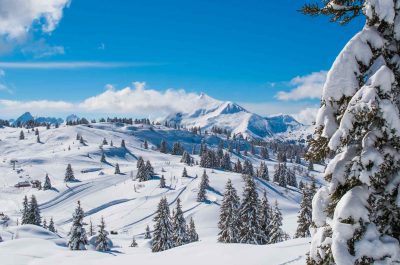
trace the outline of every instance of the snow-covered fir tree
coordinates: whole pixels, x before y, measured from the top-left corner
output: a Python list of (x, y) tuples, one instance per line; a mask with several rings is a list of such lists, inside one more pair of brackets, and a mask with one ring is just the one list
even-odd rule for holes
[(200, 202), (205, 202), (206, 200), (206, 191), (209, 187), (209, 179), (207, 174), (205, 170), (204, 170), (202, 175), (199, 187), (199, 190), (197, 196), (197, 201)]
[(283, 221), (281, 210), (280, 212), (279, 206), (277, 201), (275, 201), (275, 206), (274, 206), (270, 225), (270, 229), (268, 239), (270, 244), (278, 243), (283, 241), (285, 236), (285, 234), (282, 229), (282, 219)]
[(189, 240), (190, 243), (199, 241), (199, 237), (196, 231), (195, 224), (193, 219), (191, 216), (190, 220), (188, 228), (187, 228)]
[(49, 174), (46, 174), (45, 181), (43, 187), (44, 190), (48, 190), (53, 188), (52, 187), (50, 179), (48, 175)]
[(24, 140), (25, 138), (25, 136), (23, 130), (21, 130), (20, 133), (19, 140)]
[(47, 221), (44, 217), (42, 224), (42, 226), (44, 229), (48, 229)]
[(254, 171), (252, 163), (249, 161), (251, 160), (245, 159), (243, 163), (243, 169), (242, 173), (245, 175), (254, 176)]
[(297, 222), (298, 224), (297, 229), (295, 234), (295, 238), (311, 237), (310, 231), (310, 227), (312, 222), (312, 195), (310, 191), (310, 189), (306, 184), (302, 190), (302, 196), (303, 194), (302, 200), (300, 206), (300, 211), (298, 215), (298, 219)]
[(72, 226), (69, 234), (69, 238), (68, 245), (71, 250), (84, 250), (86, 249), (85, 245), (87, 245), (88, 241), (85, 228), (83, 226), (84, 211), (81, 207), (80, 201), (78, 201), (77, 206), (73, 214), (72, 221)]
[(28, 224), (29, 222), (29, 218), (28, 220), (29, 216), (28, 214), (29, 212), (29, 204), (27, 196), (25, 195), (23, 200), (22, 207), (22, 213), (21, 224)]
[(167, 144), (165, 140), (162, 140), (160, 144), (160, 151), (161, 153), (165, 153), (169, 152), (167, 150)]
[(399, 196), (398, 173), (400, 166), (400, 147), (399, 87), (400, 79), (399, 69), (400, 23), (400, 2), (396, 0), (376, 1), (378, 0), (346, 1), (327, 0), (318, 5), (306, 5), (302, 11), (307, 14), (326, 14), (334, 21), (346, 23), (358, 15), (365, 14), (366, 23), (362, 30), (351, 39), (338, 56), (328, 74), (322, 95), (321, 104), (316, 121), (316, 126), (307, 157), (311, 161), (321, 161), (327, 158), (331, 158), (324, 173), (328, 185), (318, 190), (313, 201), (313, 237), (308, 264), (395, 264), (400, 262), (400, 217)]
[(152, 252), (158, 252), (166, 250), (174, 247), (173, 234), (173, 228), (171, 219), (170, 215), (169, 206), (166, 198), (165, 197), (160, 200), (154, 221), (155, 223), (153, 234), (152, 247)]
[(263, 244), (267, 244), (269, 241), (269, 237), (271, 229), (272, 209), (269, 203), (267, 195), (267, 192), (264, 190), (263, 196), (260, 203), (259, 208), (259, 217), (261, 229), (263, 236), (261, 242)]
[(68, 164), (65, 174), (65, 176), (64, 181), (67, 182), (74, 181), (77, 179), (75, 179), (73, 170), (71, 164)]
[(138, 245), (134, 236), (133, 235), (132, 240), (130, 246), (131, 247), (137, 247)]
[(269, 175), (268, 168), (265, 163), (265, 162), (261, 161), (263, 162), (260, 162), (260, 167), (258, 168), (257, 175), (258, 177), (267, 181), (269, 181), (270, 180)]
[(54, 222), (53, 217), (51, 217), (49, 222), (48, 229), (50, 231), (54, 233), (58, 232), (56, 231)]
[(96, 239), (95, 246), (97, 251), (109, 251), (110, 249), (108, 243), (108, 233), (105, 229), (106, 225), (103, 217), (101, 217), (99, 228)]
[(126, 146), (125, 141), (123, 138), (121, 141), (121, 148), (126, 149)]
[(239, 242), (249, 244), (261, 244), (263, 240), (264, 236), (262, 232), (259, 218), (258, 213), (258, 207), (259, 203), (257, 190), (256, 189), (256, 185), (252, 176), (246, 175), (244, 176), (245, 184), (242, 198), (242, 202), (239, 211), (239, 220), (240, 228), (239, 235)]
[(41, 217), (39, 208), (36, 197), (33, 195), (32, 195), (28, 206), (27, 223), (25, 224), (31, 224), (39, 226), (41, 225)]
[(193, 158), (192, 160), (192, 158), (187, 151), (184, 151), (181, 159), (181, 162), (186, 164), (188, 165), (192, 165)]
[(235, 162), (234, 171), (237, 173), (242, 173), (243, 170), (242, 167), (241, 161), (238, 159), (236, 163)]
[(228, 243), (237, 243), (239, 240), (239, 214), (238, 214), (240, 206), (240, 199), (237, 194), (236, 190), (233, 186), (231, 180), (228, 180), (226, 185), (222, 203), (221, 203), (219, 219), (218, 226), (219, 230), (218, 239), (219, 242)]
[(173, 218), (172, 222), (173, 226), (173, 239), (175, 246), (180, 246), (185, 244), (188, 243), (188, 234), (186, 228), (186, 221), (183, 215), (183, 212), (181, 206), (181, 202), (179, 198), (178, 198), (176, 203), (176, 207)]
[(143, 238), (147, 239), (151, 239), (152, 238), (150, 229), (149, 225), (146, 226), (145, 237)]
[(229, 153), (225, 152), (222, 157), (220, 161), (220, 165), (221, 169), (228, 171), (232, 171), (231, 157), (230, 157)]
[(88, 234), (89, 236), (93, 236), (95, 233), (94, 227), (91, 219), (90, 218), (89, 225), (89, 229)]
[(146, 149), (148, 149), (148, 144), (147, 140), (144, 140), (144, 145), (143, 143), (144, 149), (148, 150)]
[(159, 187), (162, 188), (166, 188), (166, 181), (164, 175), (162, 175), (160, 179), (160, 182)]
[(186, 168), (184, 167), (182, 174), (182, 178), (187, 178), (188, 176), (188, 174)]
[(261, 158), (265, 160), (268, 159), (269, 159), (269, 154), (267, 148), (263, 147), (260, 149), (260, 154)]

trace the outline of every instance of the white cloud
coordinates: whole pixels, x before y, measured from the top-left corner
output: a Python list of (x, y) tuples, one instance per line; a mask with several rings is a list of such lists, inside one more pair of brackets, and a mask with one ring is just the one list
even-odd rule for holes
[(327, 71), (321, 71), (319, 72), (314, 72), (308, 75), (304, 76), (298, 76), (292, 79), (289, 83), (289, 85), (294, 88), (290, 92), (281, 91), (276, 94), (276, 98), (280, 100), (284, 100), (286, 101), (291, 100), (314, 99), (319, 99), (322, 93), (322, 89), (326, 79)]
[(130, 62), (126, 63), (122, 62), (101, 62), (79, 61), (73, 61), (67, 62), (68, 61), (64, 62), (0, 62), (0, 67), (6, 69), (71, 69), (94, 68), (109, 68), (132, 67), (139, 67), (156, 65), (160, 65), (159, 63), (137, 62)]
[(311, 125), (315, 122), (317, 113), (319, 108), (317, 108), (309, 107), (291, 115), (298, 121), (302, 123), (307, 125)]
[(132, 87), (127, 87), (117, 91), (112, 85), (106, 85), (107, 90), (101, 94), (87, 99), (79, 104), (79, 108), (88, 111), (123, 113), (148, 114), (161, 115), (182, 111), (189, 111), (206, 104), (216, 102), (216, 100), (209, 98), (205, 99), (197, 94), (195, 93), (188, 93), (181, 89), (169, 89), (163, 92), (151, 89), (146, 89), (146, 84), (143, 82), (134, 82)]
[(30, 111), (38, 115), (42, 113), (55, 115), (70, 114), (71, 112), (91, 115), (102, 114), (108, 115), (119, 114), (125, 114), (133, 116), (150, 116), (157, 118), (176, 112), (185, 111), (190, 111), (201, 107), (207, 105), (219, 103), (220, 102), (207, 96), (194, 93), (188, 93), (181, 89), (168, 89), (164, 91), (159, 91), (151, 89), (146, 89), (146, 84), (143, 82), (135, 82), (132, 86), (117, 90), (111, 85), (106, 85), (106, 90), (100, 94), (86, 99), (80, 102), (52, 101), (48, 100), (28, 101), (0, 100), (0, 113), (5, 114), (10, 117), (17, 115), (21, 112)]
[(41, 31), (45, 33), (51, 33), (57, 26), (63, 15), (63, 9), (69, 5), (70, 1), (68, 0), (0, 0), (0, 35), (7, 40), (19, 40), (24, 39), (31, 30), (37, 27)]

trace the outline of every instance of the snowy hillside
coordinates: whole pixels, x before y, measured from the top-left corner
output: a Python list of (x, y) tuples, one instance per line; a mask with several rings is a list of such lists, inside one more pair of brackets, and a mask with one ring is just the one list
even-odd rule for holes
[[(157, 148), (162, 140), (166, 140), (169, 146), (179, 140), (187, 151), (201, 143), (202, 138), (187, 131), (170, 129), (162, 126), (99, 123), (88, 126), (62, 126), (48, 130), (44, 127), (39, 127), (40, 143), (33, 132), (24, 129), (25, 139), (19, 140), (21, 128), (0, 128), (0, 211), (11, 218), (0, 230), (0, 235), (6, 241), (0, 244), (0, 260), (5, 260), (7, 264), (51, 264), (63, 262), (70, 264), (109, 264), (114, 261), (120, 264), (130, 264), (133, 259), (148, 260), (140, 264), (160, 264), (160, 260), (170, 260), (179, 259), (179, 264), (203, 264), (206, 260), (210, 265), (218, 257), (221, 264), (239, 264), (242, 256), (252, 256), (246, 264), (304, 264), (305, 254), (309, 247), (307, 239), (296, 239), (273, 245), (254, 246), (217, 243), (218, 228), (217, 223), (225, 185), (230, 178), (235, 188), (242, 194), (243, 178), (241, 174), (217, 170), (205, 169), (210, 179), (210, 187), (207, 191), (207, 202), (200, 202), (196, 200), (200, 182), (200, 177), (204, 169), (197, 165), (187, 166), (180, 162), (181, 156), (160, 153)], [(165, 251), (165, 255), (150, 253), (149, 239), (144, 239), (144, 234), (147, 224), (152, 230), (154, 225), (153, 220), (158, 203), (162, 197), (166, 197), (172, 209), (179, 197), (186, 219), (193, 217), (201, 241)], [(72, 214), (79, 199), (85, 212), (85, 222), (98, 225), (103, 216), (108, 230), (119, 234), (109, 235), (114, 244), (113, 251), (114, 258), (107, 254), (90, 251), (83, 253), (69, 251), (65, 246), (65, 239), (71, 227)], [(256, 178), (256, 186), (260, 196), (266, 189), (270, 203), (276, 200), (283, 213), (283, 230), (291, 236), (294, 235), (301, 196), (299, 189), (290, 187), (284, 188), (275, 183)], [(36, 195), (42, 216), (48, 221), (53, 218), (59, 235), (49, 235), (35, 227), (16, 226), (21, 220), (22, 201), (24, 196)], [(146, 182), (139, 182), (131, 178), (137, 173), (136, 163), (139, 156), (151, 161), (157, 176)], [(234, 104), (223, 104), (211, 112), (199, 114), (198, 119), (212, 120), (213, 115), (245, 115), (246, 111)], [(15, 187), (14, 184), (37, 180), (44, 182), (47, 173), (54, 188), (50, 190), (38, 190), (31, 187)], [(77, 182), (64, 183), (65, 170), (68, 164), (72, 165)], [(265, 161), (271, 176), (277, 163), (275, 155), (270, 149), (271, 160)], [(209, 146), (217, 146), (220, 139), (216, 136), (208, 136), (205, 140)], [(260, 165), (261, 157), (249, 155), (248, 159), (256, 166)], [(128, 248), (133, 235), (137, 240), (139, 248)], [(310, 178), (304, 175), (296, 175), (297, 181), (309, 182)], [(161, 174), (166, 177), (166, 188), (159, 188)], [(232, 161), (239, 159), (243, 161), (244, 157), (232, 154)], [(181, 178), (185, 166), (190, 177)], [(121, 170), (121, 174), (114, 174), (117, 162)], [(322, 183), (318, 172), (313, 172), (318, 182)], [(106, 154), (106, 162), (101, 162), (102, 153)], [(285, 249), (285, 254), (281, 256), (279, 249)], [(120, 147), (123, 139), (127, 148)], [(82, 141), (77, 140), (77, 134), (83, 137)], [(149, 149), (144, 148), (145, 140), (149, 145)], [(249, 121), (254, 114), (247, 113)], [(102, 145), (103, 139), (107, 140), (108, 144)], [(199, 156), (194, 155), (194, 160), (199, 161)], [(294, 167), (293, 163), (287, 163), (288, 167)], [(267, 124), (263, 118), (260, 123)], [(321, 170), (317, 164), (315, 170)], [(15, 160), (15, 171), (12, 165)], [(221, 258), (221, 252), (225, 258)]]
[(188, 128), (193, 127), (199, 127), (203, 129), (209, 130), (213, 127), (217, 127), (228, 130), (234, 134), (240, 134), (245, 137), (256, 138), (269, 138), (274, 136), (275, 134), (298, 130), (304, 126), (289, 115), (281, 115), (268, 117), (264, 117), (250, 112), (237, 104), (229, 101), (224, 102), (216, 100), (202, 93), (199, 100), (202, 103), (200, 108), (191, 111), (187, 113), (176, 113), (167, 117), (166, 121), (173, 125), (182, 125)]

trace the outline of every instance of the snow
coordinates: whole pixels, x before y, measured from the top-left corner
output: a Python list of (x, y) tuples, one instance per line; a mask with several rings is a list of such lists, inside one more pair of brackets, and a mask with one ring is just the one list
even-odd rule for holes
[(170, 123), (183, 125), (188, 128), (193, 127), (201, 127), (202, 129), (209, 130), (214, 126), (221, 128), (226, 129), (234, 134), (241, 134), (245, 137), (260, 138), (270, 138), (279, 133), (284, 133), (298, 130), (305, 127), (289, 115), (280, 115), (262, 118), (261, 116), (250, 112), (239, 105), (230, 101), (222, 102), (215, 100), (207, 96), (207, 104), (204, 103), (199, 109), (186, 113), (177, 113), (169, 116), (165, 119)]
[[(187, 150), (191, 150), (193, 144), (199, 144), (202, 138), (187, 131), (179, 131), (161, 126), (135, 125), (125, 126), (121, 124), (98, 123), (87, 126), (62, 126), (48, 130), (44, 127), (39, 128), (42, 144), (37, 143), (34, 133), (24, 130), (26, 139), (19, 140), (20, 128), (4, 128), (0, 130), (0, 210), (11, 218), (9, 225), (0, 227), (0, 234), (6, 242), (0, 243), (0, 259), (7, 264), (51, 264), (64, 262), (70, 264), (107, 264), (111, 262), (130, 263), (134, 260), (139, 260), (144, 264), (158, 264), (162, 261), (187, 263), (200, 264), (203, 260), (213, 265), (213, 260), (220, 260), (219, 264), (238, 264), (245, 257), (249, 257), (248, 264), (265, 264), (266, 259), (271, 264), (304, 264), (306, 251), (309, 247), (309, 239), (297, 239), (269, 246), (228, 245), (217, 243), (218, 230), (217, 225), (222, 196), (227, 180), (231, 179), (234, 186), (241, 195), (244, 185), (242, 176), (236, 173), (207, 169), (211, 188), (207, 190), (208, 203), (198, 203), (196, 199), (201, 175), (204, 169), (198, 166), (187, 166), (180, 162), (181, 157), (161, 153), (153, 149), (165, 138), (169, 145), (178, 140)], [(176, 205), (176, 201), (179, 197), (186, 220), (193, 216), (201, 242), (180, 247), (158, 254), (151, 253), (149, 241), (143, 238), (147, 224), (153, 229), (153, 219), (158, 203), (162, 197), (166, 197), (172, 210)], [(117, 231), (118, 235), (109, 235), (114, 245), (110, 253), (99, 253), (92, 250), (74, 252), (69, 250), (65, 245), (67, 234), (70, 230), (73, 212), (79, 199), (85, 212), (85, 224), (92, 220), (94, 227), (98, 225), (101, 217), (105, 218), (107, 231)], [(277, 200), (283, 215), (283, 230), (291, 235), (295, 233), (301, 193), (295, 188), (285, 189), (274, 183), (256, 179), (256, 186), (260, 196), (266, 189), (270, 203)], [(42, 215), (48, 221), (53, 217), (60, 238), (39, 228), (35, 231), (26, 226), (16, 226), (17, 219), (21, 218), (20, 212), (23, 196), (32, 194), (37, 197)], [(151, 161), (156, 173), (165, 175), (167, 188), (159, 188), (159, 177), (146, 182), (132, 181), (130, 177), (131, 171), (136, 176), (136, 161), (139, 156)], [(54, 189), (42, 191), (31, 188), (15, 188), (14, 184), (20, 181), (43, 180), (48, 173)], [(70, 162), (78, 182), (64, 183), (65, 168)], [(277, 162), (272, 154), (272, 161), (265, 161), (269, 171), (272, 175)], [(211, 145), (217, 146), (219, 138), (215, 136), (209, 136), (204, 140)], [(113, 140), (114, 146), (104, 145), (102, 151), (99, 146), (105, 137), (109, 143)], [(129, 248), (133, 236), (137, 239), (139, 248)], [(114, 175), (115, 163), (120, 165), (122, 175)], [(248, 157), (257, 167), (260, 163), (259, 157)], [(190, 177), (184, 179), (180, 177), (185, 166)], [(309, 178), (297, 175), (297, 181), (310, 182)], [(18, 159), (15, 172), (10, 163), (11, 159)], [(86, 144), (81, 144), (76, 138), (77, 133), (84, 138)], [(99, 162), (103, 151), (106, 155), (107, 163)], [(319, 172), (313, 172), (319, 182), (324, 183)], [(148, 151), (142, 147), (145, 139), (150, 143)], [(119, 147), (122, 139), (126, 142), (126, 149)], [(233, 155), (232, 161), (244, 158)], [(195, 160), (199, 160), (198, 156), (194, 155)]]

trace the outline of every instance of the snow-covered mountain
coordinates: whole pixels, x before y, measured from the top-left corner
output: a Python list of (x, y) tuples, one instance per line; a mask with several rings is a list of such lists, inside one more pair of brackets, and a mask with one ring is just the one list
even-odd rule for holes
[(50, 117), (34, 117), (30, 112), (26, 112), (19, 117), (11, 122), (14, 125), (24, 125), (30, 122), (42, 123), (55, 124), (60, 124), (64, 122), (64, 120), (60, 118)]
[[(226, 129), (235, 134), (241, 134), (245, 137), (258, 138), (266, 138), (273, 137), (275, 134), (280, 133), (297, 130), (305, 126), (304, 125), (295, 120), (291, 115), (282, 115), (267, 117), (263, 117), (249, 111), (237, 104), (229, 101), (225, 102), (219, 101), (203, 94), (201, 95), (203, 102), (202, 107), (186, 113), (180, 112), (171, 115), (166, 118), (167, 122), (171, 124), (182, 125), (186, 127), (199, 127), (208, 130), (215, 126), (221, 128)], [(208, 104), (204, 103), (208, 100)]]

